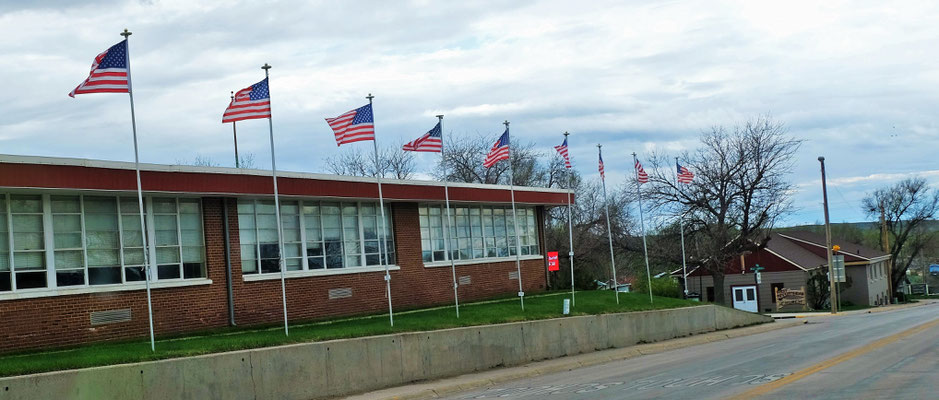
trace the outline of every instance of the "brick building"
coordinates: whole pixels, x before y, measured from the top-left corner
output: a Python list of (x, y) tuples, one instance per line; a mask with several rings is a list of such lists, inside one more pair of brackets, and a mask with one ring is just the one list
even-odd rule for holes
[[(152, 299), (155, 334), (166, 335), (237, 325), (275, 324), (283, 320), (276, 226), (270, 171), (209, 167), (141, 165), (148, 246), (143, 245), (133, 163), (0, 155), (0, 352), (147, 336), (148, 328), (143, 259), (145, 248), (152, 262)], [(383, 181), (387, 224), (383, 235), (374, 179), (317, 174), (283, 172), (279, 174), (288, 317), (293, 321), (387, 311), (379, 238), (387, 238), (393, 302), (396, 310), (451, 303), (453, 295), (449, 256), (455, 259), (461, 302), (517, 292), (516, 244), (508, 186), (450, 183), (453, 243), (451, 255), (444, 251), (444, 187), (439, 181)], [(521, 278), (525, 292), (545, 290), (546, 282), (543, 236), (545, 207), (566, 204), (567, 191), (541, 188), (515, 188), (521, 255)]]

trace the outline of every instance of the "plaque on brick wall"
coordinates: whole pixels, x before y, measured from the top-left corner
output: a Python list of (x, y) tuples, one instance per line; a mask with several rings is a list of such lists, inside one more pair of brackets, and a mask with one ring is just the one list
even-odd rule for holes
[(471, 276), (462, 276), (458, 278), (458, 281), (459, 285), (469, 285), (471, 282)]
[(335, 288), (333, 289), (329, 289), (328, 293), (328, 297), (330, 300), (335, 299), (345, 298), (352, 297), (352, 288)]
[(519, 275), (518, 271), (510, 271), (508, 274), (509, 279), (511, 280), (515, 280), (519, 279)]

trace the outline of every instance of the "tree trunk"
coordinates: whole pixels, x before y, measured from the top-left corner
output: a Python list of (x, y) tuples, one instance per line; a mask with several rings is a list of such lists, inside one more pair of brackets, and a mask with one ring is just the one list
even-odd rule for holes
[(715, 303), (723, 305), (730, 305), (725, 303), (724, 293), (724, 279), (725, 277), (723, 272), (712, 272), (711, 274), (713, 279), (714, 287), (714, 295)]

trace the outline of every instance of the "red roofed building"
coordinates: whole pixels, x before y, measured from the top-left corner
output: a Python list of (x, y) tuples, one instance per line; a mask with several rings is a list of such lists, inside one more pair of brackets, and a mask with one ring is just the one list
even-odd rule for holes
[[(0, 352), (147, 336), (148, 326), (141, 237), (134, 163), (0, 155)], [(228, 326), (276, 323), (283, 320), (273, 188), (270, 171), (227, 168), (141, 164), (141, 173), (152, 273), (152, 297), (155, 334), (168, 335)], [(378, 189), (374, 179), (321, 174), (278, 172), (283, 232), (288, 317), (293, 321), (387, 311), (383, 266), (380, 259)], [(383, 180), (393, 304), (398, 309), (453, 303), (453, 280), (443, 238), (444, 190), (442, 182)], [(453, 251), (462, 302), (518, 292), (514, 227), (508, 186), (451, 183), (449, 192), (454, 224)], [(567, 204), (566, 190), (516, 187), (523, 288), (528, 293), (546, 289), (546, 270), (543, 245), (545, 207)]]
[[(774, 295), (775, 288), (801, 289), (805, 287), (811, 271), (822, 267), (827, 272), (828, 266), (824, 236), (809, 232), (794, 231), (773, 233), (765, 248), (743, 255), (729, 264), (726, 269), (723, 290), (729, 306), (753, 312), (777, 312)], [(832, 243), (841, 246), (840, 254), (845, 256), (846, 273), (851, 279), (853, 285), (841, 292), (841, 299), (859, 305), (877, 305), (886, 304), (889, 297), (886, 272), (890, 255), (833, 237)], [(703, 301), (715, 301), (713, 278), (702, 267), (689, 270), (687, 286), (690, 292), (700, 293)], [(757, 266), (762, 267), (760, 283), (756, 284), (756, 278), (753, 268)], [(786, 306), (782, 311), (802, 310), (802, 306)], [(671, 273), (681, 279), (681, 269)]]

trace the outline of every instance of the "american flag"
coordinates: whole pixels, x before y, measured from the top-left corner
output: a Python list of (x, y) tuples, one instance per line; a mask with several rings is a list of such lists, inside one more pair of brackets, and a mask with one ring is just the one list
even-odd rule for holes
[(637, 179), (640, 184), (645, 183), (647, 183), (649, 180), (648, 174), (645, 172), (642, 166), (637, 159), (635, 164), (635, 168), (637, 172)]
[(427, 152), (442, 152), (442, 135), (440, 122), (435, 127), (419, 138), (404, 145), (403, 148), (404, 151)]
[(271, 118), (270, 96), (268, 82), (268, 78), (265, 79), (244, 89), (237, 91), (223, 115), (223, 123), (252, 119)]
[(677, 172), (677, 178), (678, 182), (686, 184), (691, 183), (694, 177), (693, 173), (685, 167), (682, 166), (676, 162)]
[(375, 140), (374, 125), (372, 109), (371, 104), (369, 104), (353, 110), (334, 118), (326, 118), (327, 122), (334, 132), (337, 146), (344, 144), (370, 140)]
[(74, 98), (76, 94), (97, 93), (129, 93), (127, 47), (127, 42), (124, 40), (106, 50), (95, 57), (88, 78), (69, 93), (69, 96)]
[(564, 158), (565, 162), (565, 168), (572, 168), (570, 161), (568, 151), (567, 137), (565, 137), (564, 142), (560, 145), (554, 147), (560, 155)]
[(601, 179), (605, 179), (604, 163), (603, 162), (602, 157), (602, 153), (600, 153), (599, 156), (599, 171), (601, 178)]
[(485, 159), (483, 164), (485, 168), (490, 168), (499, 161), (509, 159), (509, 147), (510, 143), (509, 134), (509, 130), (508, 127), (499, 139), (492, 147)]

